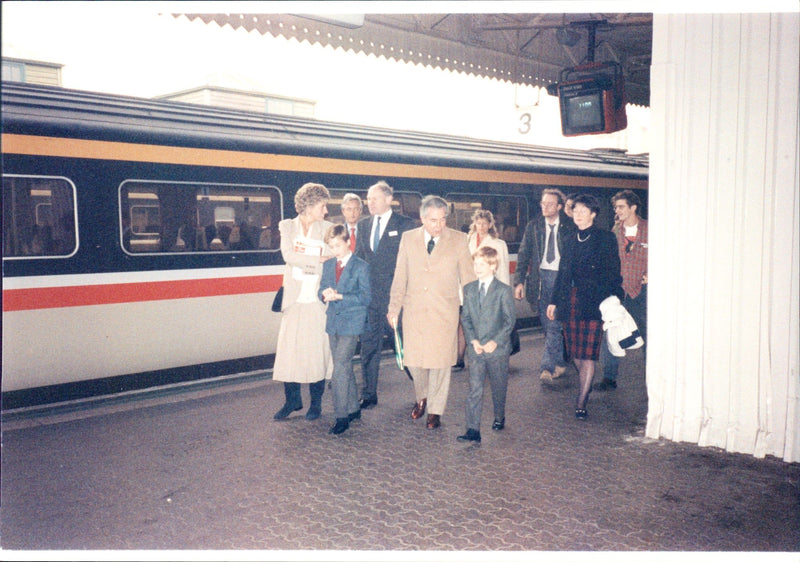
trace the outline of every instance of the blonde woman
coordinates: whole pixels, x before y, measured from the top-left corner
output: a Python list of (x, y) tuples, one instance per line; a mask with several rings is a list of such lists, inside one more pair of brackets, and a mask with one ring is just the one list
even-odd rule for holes
[(472, 215), (472, 221), (468, 235), (468, 241), (470, 254), (474, 255), (478, 248), (485, 247), (490, 247), (496, 249), (498, 256), (497, 271), (496, 275), (499, 280), (506, 284), (510, 284), (509, 257), (507, 245), (505, 241), (499, 238), (492, 212), (488, 210), (479, 209)]
[(279, 223), (282, 256), (286, 264), (283, 280), (282, 318), (279, 330), (273, 376), (273, 380), (284, 382), (285, 404), (273, 417), (280, 421), (303, 407), (300, 389), (301, 383), (309, 383), (311, 402), (305, 417), (310, 421), (319, 418), (326, 379), (331, 377), (333, 365), (328, 339), (325, 331), (326, 319), (326, 307), (317, 296), (324, 262), (333, 256), (323, 240), (325, 232), (333, 225), (325, 219), (330, 194), (324, 185), (308, 182), (300, 188), (294, 198), (297, 217), (283, 220)]
[[(499, 237), (493, 214), (490, 210), (479, 209), (474, 212), (468, 235), (468, 244), (470, 255), (474, 256), (476, 251), (480, 248), (485, 247), (493, 248), (497, 253), (497, 267), (496, 274), (497, 279), (508, 285), (510, 285), (509, 256), (506, 242)], [(457, 361), (453, 368), (457, 370), (463, 369), (465, 365), (464, 359), (466, 344), (462, 326), (459, 322), (458, 341), (458, 352)]]

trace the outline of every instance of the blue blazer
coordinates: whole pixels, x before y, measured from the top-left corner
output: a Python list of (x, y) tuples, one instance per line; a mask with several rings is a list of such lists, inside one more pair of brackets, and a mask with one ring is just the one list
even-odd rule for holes
[(330, 334), (358, 336), (365, 331), (367, 310), (370, 300), (370, 290), (369, 267), (367, 263), (353, 254), (348, 261), (343, 270), (337, 284), (335, 277), (336, 258), (324, 261), (318, 294), (321, 301), (323, 291), (328, 288), (333, 288), (343, 295), (343, 299), (327, 303), (327, 309), (326, 332)]
[(510, 286), (503, 283), (495, 278), (490, 285), (481, 305), (479, 298), (479, 281), (473, 281), (464, 286), (463, 291), (462, 324), (469, 354), (476, 355), (470, 341), (477, 339), (482, 345), (493, 339), (498, 346), (491, 356), (510, 355), (512, 349), (510, 338), (516, 319), (513, 291)]

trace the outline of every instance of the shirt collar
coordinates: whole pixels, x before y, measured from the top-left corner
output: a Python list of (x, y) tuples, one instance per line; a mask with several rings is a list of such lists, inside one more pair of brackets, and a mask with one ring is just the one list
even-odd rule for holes
[(352, 256), (352, 252), (349, 252), (348, 254), (339, 260), (342, 264), (342, 268), (344, 268), (349, 261)]
[[(430, 241), (432, 237), (431, 236), (428, 232), (428, 231), (423, 228), (424, 236), (424, 240), (426, 244)], [(433, 238), (435, 244), (439, 244), (438, 243), (441, 237), (441, 234), (439, 237)]]

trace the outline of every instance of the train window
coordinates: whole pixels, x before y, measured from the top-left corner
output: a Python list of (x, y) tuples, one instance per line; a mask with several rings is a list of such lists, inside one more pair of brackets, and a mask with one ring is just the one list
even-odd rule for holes
[(39, 257), (66, 257), (75, 253), (78, 245), (74, 184), (66, 178), (53, 177), (4, 175), (2, 179), (3, 199), (3, 258)]
[(526, 225), (528, 221), (528, 208), (525, 197), (506, 195), (502, 196), (483, 194), (449, 193), (445, 198), (451, 205), (451, 213), (448, 222), (448, 227), (468, 233), (475, 210), (488, 210), (492, 212), (499, 237), (509, 244), (518, 244), (521, 240)]
[[(362, 199), (363, 206), (362, 213), (362, 218), (370, 216), (366, 201), (366, 190), (356, 190), (330, 189), (331, 198), (328, 204), (328, 220), (334, 223), (343, 223), (344, 221), (341, 211), (342, 201), (346, 193), (354, 193)], [(392, 205), (392, 211), (410, 217), (420, 224), (419, 215), (420, 202), (422, 197), (419, 193), (394, 191)]]
[(278, 250), (280, 246), (278, 227), (282, 210), (281, 194), (277, 188), (266, 186), (211, 184), (127, 180), (120, 185), (120, 228), (122, 245), (125, 251), (136, 254), (159, 252), (204, 252)]

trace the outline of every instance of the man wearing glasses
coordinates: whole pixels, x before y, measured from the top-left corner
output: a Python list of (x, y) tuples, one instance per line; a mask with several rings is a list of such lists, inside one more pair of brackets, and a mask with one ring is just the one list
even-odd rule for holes
[(520, 300), (526, 297), (532, 309), (538, 311), (545, 338), (545, 346), (541, 361), (540, 378), (541, 382), (546, 384), (561, 376), (566, 370), (567, 363), (564, 358), (564, 348), (560, 321), (548, 319), (546, 313), (554, 288), (565, 239), (576, 231), (574, 224), (564, 213), (565, 195), (558, 189), (548, 188), (543, 190), (540, 204), (542, 216), (531, 220), (526, 227), (520, 247), (514, 281), (515, 299)]

